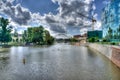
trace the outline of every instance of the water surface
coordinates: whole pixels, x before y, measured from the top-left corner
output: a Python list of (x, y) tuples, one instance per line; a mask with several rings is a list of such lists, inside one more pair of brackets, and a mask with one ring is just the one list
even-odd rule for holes
[(6, 52), (2, 52), (3, 55), (3, 53), (8, 54), (9, 58), (10, 59), (4, 60), (0, 60), (0, 80), (120, 80), (120, 69), (118, 68), (105, 57), (102, 55), (91, 50), (86, 47), (82, 46), (74, 46), (66, 44), (55, 44), (55, 45), (47, 47), (12, 47)]

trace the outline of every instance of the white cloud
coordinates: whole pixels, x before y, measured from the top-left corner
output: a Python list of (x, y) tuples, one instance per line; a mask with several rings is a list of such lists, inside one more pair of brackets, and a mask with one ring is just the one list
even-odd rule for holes
[[(88, 16), (89, 15), (90, 5), (91, 2), (95, 0), (52, 0), (54, 4), (55, 3), (58, 2), (59, 5), (58, 12), (56, 15), (52, 14), (53, 13), (46, 14), (43, 16), (38, 13), (33, 13), (28, 10), (28, 9), (23, 7), (19, 4), (18, 4), (14, 6), (12, 3), (14, 0), (8, 0), (5, 2), (2, 0), (0, 2), (0, 4), (2, 4), (0, 7), (0, 13), (3, 13), (9, 16), (10, 20), (13, 21), (9, 24), (12, 26), (14, 26), (18, 28), (23, 27), (21, 28), (26, 28), (31, 25), (45, 25), (45, 28), (49, 30), (52, 34), (52, 35), (59, 34), (66, 34), (67, 30), (70, 27), (81, 29), (83, 29), (89, 27), (90, 27), (91, 23), (91, 22), (81, 15), (80, 15), (81, 13), (86, 16)], [(95, 10), (95, 7), (94, 8)]]
[(97, 19), (98, 15), (96, 12), (93, 16), (96, 20)]
[(84, 28), (80, 30), (80, 34), (82, 35), (86, 33), (87, 33), (88, 29), (86, 28)]
[(25, 32), (22, 30), (18, 30), (18, 34), (23, 34)]
[(95, 3), (92, 7), (93, 10), (97, 10), (96, 9)]
[(101, 23), (101, 21), (97, 21), (95, 24), (94, 28), (96, 29), (94, 30), (100, 30), (102, 28)]

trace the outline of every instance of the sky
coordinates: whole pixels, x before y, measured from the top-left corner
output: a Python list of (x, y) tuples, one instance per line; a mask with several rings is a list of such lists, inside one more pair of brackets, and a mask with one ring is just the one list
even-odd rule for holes
[(101, 29), (101, 14), (102, 10), (104, 7), (109, 1), (110, 0), (0, 0), (0, 16), (6, 18), (8, 18), (10, 22), (9, 25), (10, 26), (14, 27), (20, 33), (21, 33), (26, 29), (29, 27), (35, 27), (40, 25), (44, 26), (45, 29), (49, 30), (52, 36), (61, 38), (65, 37), (64, 38), (70, 37), (73, 35), (84, 34), (86, 31), (91, 29), (91, 24), (92, 24), (90, 19), (87, 19), (87, 18), (80, 15), (81, 14), (88, 17), (94, 16), (94, 17), (97, 21), (97, 22), (94, 27), (98, 30)]

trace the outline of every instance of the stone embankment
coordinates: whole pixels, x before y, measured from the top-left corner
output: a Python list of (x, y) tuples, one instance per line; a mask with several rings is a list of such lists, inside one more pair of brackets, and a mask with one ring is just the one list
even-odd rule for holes
[(115, 64), (120, 68), (120, 46), (104, 45), (104, 44), (91, 43), (88, 43), (87, 46), (96, 50), (107, 57), (108, 58)]

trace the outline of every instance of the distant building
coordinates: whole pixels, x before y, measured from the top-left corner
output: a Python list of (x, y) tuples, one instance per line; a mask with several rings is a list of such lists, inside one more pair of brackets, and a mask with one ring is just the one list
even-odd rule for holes
[(86, 43), (86, 38), (87, 38), (86, 34), (82, 34), (84, 35), (74, 35), (73, 38), (74, 38), (79, 41), (81, 42), (79, 43)]
[(12, 38), (12, 42), (21, 42), (22, 38), (22, 34), (18, 34), (16, 37), (14, 34), (11, 34)]
[(81, 38), (83, 36), (79, 35), (74, 35), (73, 37), (77, 39)]
[[(111, 39), (115, 39), (117, 35), (119, 38), (120, 36), (120, 34), (118, 34), (118, 29), (120, 25), (120, 0), (110, 0), (112, 1), (108, 4), (107, 5), (103, 10), (102, 13), (102, 21), (101, 19), (102, 23), (103, 31), (103, 36), (105, 37), (109, 37)], [(113, 31), (109, 32), (109, 30), (110, 29)]]
[(96, 30), (94, 31), (89, 31), (88, 30), (87, 35), (88, 40), (89, 38), (98, 37), (100, 39), (102, 39), (103, 36), (103, 32), (99, 30), (100, 31)]
[(74, 38), (79, 40), (87, 37), (87, 35), (85, 34), (81, 35), (75, 35), (73, 36)]

